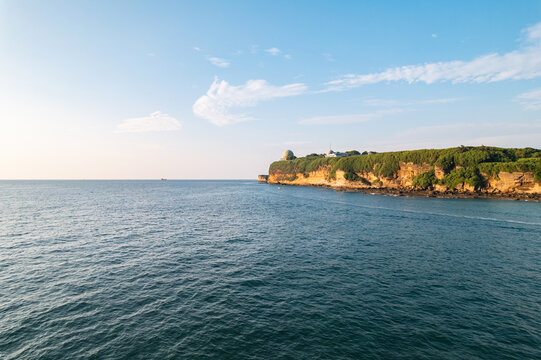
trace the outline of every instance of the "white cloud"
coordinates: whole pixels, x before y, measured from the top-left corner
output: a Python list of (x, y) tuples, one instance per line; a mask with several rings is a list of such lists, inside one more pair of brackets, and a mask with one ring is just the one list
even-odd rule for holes
[(333, 54), (327, 53), (323, 53), (322, 55), (327, 61), (331, 62), (335, 62), (335, 60), (333, 56), (331, 55)]
[(373, 119), (382, 117), (386, 115), (392, 115), (398, 113), (404, 112), (404, 109), (389, 109), (387, 110), (381, 110), (370, 113), (356, 114), (341, 115), (319, 116), (303, 119), (298, 122), (301, 124), (310, 125), (333, 124), (339, 124), (358, 123), (368, 121)]
[(386, 99), (370, 98), (371, 99), (367, 99), (363, 100), (363, 105), (367, 106), (378, 107), (389, 107), (398, 105), (399, 101), (390, 99)]
[(228, 60), (216, 57), (208, 57), (207, 60), (217, 67), (226, 68), (230, 66), (230, 62)]
[(161, 113), (159, 110), (145, 117), (134, 118), (123, 120), (122, 123), (117, 126), (116, 132), (120, 133), (131, 132), (139, 132), (173, 131), (180, 130), (182, 126), (178, 120), (166, 114)]
[(524, 147), (526, 146), (537, 147), (541, 146), (541, 121), (534, 122), (514, 123), (481, 123), (477, 124), (469, 123), (461, 123), (446, 125), (425, 126), (411, 129), (393, 134), (373, 144), (396, 144), (397, 148), (406, 149), (444, 147), (463, 145), (480, 145), (510, 147)]
[(420, 100), (412, 102), (412, 104), (444, 104), (453, 103), (458, 101), (461, 99), (455, 98), (440, 98), (436, 99), (432, 99)]
[(200, 48), (196, 46), (197, 47), (193, 47), (193, 51), (194, 50), (198, 52), (202, 51), (201, 50)]
[(200, 97), (194, 104), (192, 108), (195, 115), (199, 117), (207, 120), (216, 125), (221, 126), (255, 119), (245, 114), (231, 114), (229, 109), (236, 108), (243, 108), (252, 107), (263, 101), (281, 97), (286, 97), (299, 95), (306, 92), (307, 88), (304, 84), (300, 83), (289, 84), (282, 86), (274, 86), (269, 84), (264, 80), (249, 80), (244, 85), (234, 86), (223, 80), (219, 82), (216, 77), (206, 94)]
[(514, 123), (507, 122), (503, 123), (460, 123), (417, 127), (393, 133), (389, 132), (379, 135), (372, 135), (366, 134), (366, 139), (363, 143), (363, 148), (377, 151), (410, 150), (417, 149), (453, 147), (461, 145), (479, 145), (509, 147), (528, 147), (541, 148), (541, 120), (532, 122)]
[(405, 81), (409, 83), (422, 82), (429, 84), (437, 82), (449, 81), (453, 83), (482, 83), (509, 80), (529, 79), (541, 76), (541, 22), (525, 30), (529, 46), (501, 55), (496, 53), (484, 55), (469, 61), (453, 61), (404, 66), (386, 69), (384, 72), (357, 75), (353, 74), (346, 75), (327, 83), (328, 90), (334, 91), (387, 81)]
[(292, 58), (293, 57), (289, 54), (285, 54), (287, 55), (284, 55), (284, 58), (288, 60), (291, 60)]
[(285, 146), (290, 147), (306, 145), (313, 143), (310, 141), (303, 141), (293, 140), (291, 141), (287, 141), (272, 143), (268, 143), (264, 145), (269, 146), (281, 146), (279, 147)]
[(434, 33), (430, 36), (433, 38), (437, 38), (438, 36), (438, 35)]
[(421, 100), (401, 101), (389, 99), (384, 99), (372, 98), (363, 100), (363, 104), (367, 106), (380, 107), (402, 106), (421, 105), (438, 104), (442, 104), (453, 103), (461, 99), (455, 98), (445, 98), (427, 99)]
[(270, 48), (266, 50), (265, 51), (274, 56), (276, 56), (280, 54), (281, 52), (281, 50), (275, 47), (271, 48)]
[(525, 110), (541, 110), (541, 89), (537, 89), (519, 95), (517, 96), (516, 101), (518, 101)]
[(282, 143), (283, 145), (287, 146), (304, 145), (311, 144), (311, 141), (286, 141)]
[(147, 56), (152, 57), (156, 56), (155, 55), (155, 53), (151, 52), (147, 53)]

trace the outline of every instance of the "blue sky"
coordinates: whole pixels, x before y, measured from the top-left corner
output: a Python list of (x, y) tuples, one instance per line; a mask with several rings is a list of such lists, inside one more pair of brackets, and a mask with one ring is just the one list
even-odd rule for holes
[(249, 1), (50, 1), (0, 0), (0, 153), (0, 178), (252, 178), (267, 171), (268, 164), (279, 157), (284, 149), (291, 149), (298, 155), (327, 151), (329, 146), (342, 151), (351, 149), (379, 151), (471, 145), (485, 145), (541, 148), (541, 1), (413, 2)]

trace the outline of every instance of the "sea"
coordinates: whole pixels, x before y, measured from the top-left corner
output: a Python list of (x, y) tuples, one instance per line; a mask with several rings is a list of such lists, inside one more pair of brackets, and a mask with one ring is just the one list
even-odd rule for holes
[(503, 200), (402, 197), (336, 191), (328, 189), (259, 184), (255, 181), (0, 181), (0, 359), (541, 359), (541, 203)]

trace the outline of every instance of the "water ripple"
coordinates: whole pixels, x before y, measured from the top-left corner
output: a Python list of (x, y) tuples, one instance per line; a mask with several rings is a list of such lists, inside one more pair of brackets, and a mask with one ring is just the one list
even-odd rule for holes
[(436, 359), (532, 359), (541, 357), (541, 247), (540, 241), (541, 207), (536, 203), (482, 200), (387, 197), (308, 188), (276, 187), (241, 181), (0, 181), (0, 358), (5, 359), (216, 359), (359, 359)]

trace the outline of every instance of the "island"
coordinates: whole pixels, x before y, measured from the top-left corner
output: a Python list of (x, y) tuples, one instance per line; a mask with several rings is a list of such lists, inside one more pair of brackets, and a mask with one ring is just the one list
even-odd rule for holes
[(416, 195), (436, 197), (471, 197), (500, 198), (541, 201), (541, 150), (532, 148), (504, 148), (484, 146), (460, 146), (446, 149), (428, 149), (377, 153), (365, 151), (361, 152), (354, 150), (343, 152), (337, 152), (330, 150), (324, 154), (315, 153), (297, 158), (291, 150), (286, 150), (280, 160), (271, 163), (268, 175), (262, 175), (258, 177), (259, 182), (273, 184), (326, 187), (341, 190), (400, 195)]

